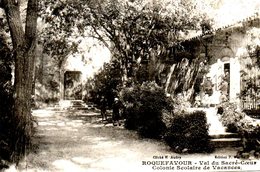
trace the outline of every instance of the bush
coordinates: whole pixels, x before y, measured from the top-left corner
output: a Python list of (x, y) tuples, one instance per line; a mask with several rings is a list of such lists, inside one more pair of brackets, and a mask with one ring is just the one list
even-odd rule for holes
[(105, 63), (102, 70), (100, 70), (96, 75), (95, 73), (94, 79), (90, 82), (87, 83), (86, 87), (90, 95), (91, 99), (89, 99), (91, 102), (99, 106), (102, 106), (102, 100), (101, 102), (102, 96), (104, 99), (108, 109), (112, 109), (114, 98), (118, 96), (118, 93), (121, 88), (122, 84), (122, 77), (123, 75), (120, 64), (117, 60), (114, 60), (109, 63)]
[[(238, 132), (238, 127), (239, 121), (240, 121), (245, 117), (245, 113), (241, 112), (237, 104), (233, 103), (232, 103), (227, 102), (220, 105), (219, 109), (222, 108), (223, 112), (222, 110), (221, 118), (220, 118), (222, 123), (226, 128), (227, 126), (227, 131), (230, 132)], [(226, 108), (223, 108), (224, 107)]]
[(175, 151), (181, 153), (207, 152), (211, 151), (211, 149), (209, 145), (209, 140), (210, 138), (208, 134), (208, 127), (205, 112), (201, 111), (197, 111), (195, 112), (189, 113), (185, 113), (178, 115), (174, 117), (172, 125), (165, 135), (165, 140), (168, 145)]
[(240, 136), (242, 143), (242, 150), (238, 151), (237, 157), (240, 158), (248, 158), (251, 152), (252, 153), (253, 153), (255, 157), (259, 158), (260, 156), (260, 126), (255, 124), (254, 119), (250, 118), (245, 118), (246, 114), (240, 110), (236, 104), (229, 103), (225, 103), (221, 105), (221, 107), (225, 107), (223, 111), (223, 113), (221, 117), (221, 120), (224, 126), (226, 126), (228, 131), (236, 132)]
[(184, 94), (187, 92), (182, 92), (184, 93), (180, 93), (173, 97), (173, 98), (174, 114), (179, 115), (183, 114), (187, 109), (191, 107), (191, 104), (189, 100), (188, 101)]
[(141, 85), (136, 85), (122, 89), (120, 96), (125, 108), (123, 115), (125, 118), (125, 127), (128, 129), (137, 130), (140, 135), (144, 137), (153, 138), (157, 138), (157, 139), (161, 138), (165, 131), (166, 127), (164, 123), (162, 118), (162, 114), (164, 110), (171, 110), (171, 104), (166, 96), (165, 91), (154, 82), (146, 82)]
[(238, 133), (240, 135), (242, 142), (242, 150), (238, 151), (237, 157), (240, 158), (248, 158), (250, 157), (245, 157), (246, 154), (250, 155), (250, 153), (253, 153), (253, 157), (254, 155), (257, 159), (258, 158), (260, 157), (260, 127), (259, 125), (255, 125), (253, 121), (252, 120), (248, 120), (244, 119), (240, 121), (239, 121), (237, 125), (236, 124)]

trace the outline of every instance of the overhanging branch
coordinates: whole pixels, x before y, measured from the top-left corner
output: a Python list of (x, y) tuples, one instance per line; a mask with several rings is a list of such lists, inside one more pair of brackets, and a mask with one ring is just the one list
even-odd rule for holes
[(111, 49), (111, 48), (107, 42), (108, 41), (104, 41), (106, 40), (102, 37), (104, 36), (101, 36), (97, 30), (93, 25), (92, 28), (97, 36), (96, 38), (102, 42), (110, 51)]

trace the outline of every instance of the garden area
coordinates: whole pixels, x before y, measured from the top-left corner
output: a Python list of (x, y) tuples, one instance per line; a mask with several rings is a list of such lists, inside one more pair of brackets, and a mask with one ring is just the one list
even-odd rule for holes
[[(138, 161), (158, 155), (169, 154), (189, 158), (201, 157), (206, 159), (215, 155), (231, 155), (238, 159), (260, 159), (260, 128), (258, 104), (258, 81), (260, 77), (258, 62), (258, 37), (248, 32), (241, 32), (251, 36), (251, 43), (245, 51), (249, 56), (239, 60), (225, 57), (216, 57), (212, 55), (213, 33), (213, 27), (217, 28), (217, 23), (208, 11), (213, 11), (217, 3), (213, 0), (208, 2), (188, 0), (181, 1), (117, 0), (63, 0), (53, 1), (21, 0), (16, 1), (0, 0), (0, 169), (22, 171), (66, 171), (70, 170), (83, 171), (89, 168), (93, 171), (123, 171), (116, 164), (131, 164), (134, 170)], [(220, 148), (211, 142), (216, 138), (210, 134), (214, 122), (224, 131), (219, 135), (228, 134), (237, 136), (238, 144), (232, 148), (228, 146)], [(245, 70), (241, 71), (241, 94), (237, 94), (237, 83), (231, 82), (236, 70), (237, 61), (247, 62)], [(219, 34), (225, 46), (231, 38), (231, 32), (226, 31)], [(240, 103), (252, 98), (253, 106), (245, 106)], [(221, 101), (208, 101), (217, 94), (220, 94)], [(222, 71), (212, 72), (212, 67)], [(214, 117), (210, 123), (210, 116)]]

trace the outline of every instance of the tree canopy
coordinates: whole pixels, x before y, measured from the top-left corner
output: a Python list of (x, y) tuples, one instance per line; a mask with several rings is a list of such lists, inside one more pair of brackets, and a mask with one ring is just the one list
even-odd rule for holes
[(191, 30), (199, 29), (204, 15), (200, 13), (195, 2), (191, 0), (179, 1), (172, 1), (168, 0), (163, 2), (155, 0), (151, 1), (147, 0), (92, 0), (87, 1), (79, 0), (74, 1), (70, 0), (59, 0), (57, 1), (47, 0), (41, 2), (41, 13), (44, 29), (42, 29), (42, 40), (47, 50), (59, 55), (69, 50), (75, 51), (78, 43), (75, 38), (80, 36), (87, 37), (93, 37), (109, 48), (112, 54), (121, 59), (121, 62), (128, 74), (131, 75), (131, 70), (132, 63), (153, 59), (158, 56), (162, 58), (170, 55), (170, 47), (175, 45)]

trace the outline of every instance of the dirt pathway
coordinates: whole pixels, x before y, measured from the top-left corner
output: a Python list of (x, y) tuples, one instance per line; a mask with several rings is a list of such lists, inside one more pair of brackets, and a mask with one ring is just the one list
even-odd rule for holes
[(167, 155), (172, 156), (177, 156), (183, 158), (194, 158), (207, 159), (218, 154), (235, 154), (235, 151), (231, 151), (221, 150), (210, 155), (201, 154), (185, 155), (179, 155), (170, 151), (168, 146), (167, 146), (162, 142), (146, 139), (140, 139), (135, 132), (126, 130), (122, 127), (114, 127), (110, 124), (106, 125), (95, 122), (99, 119), (98, 114), (93, 112), (83, 113), (56, 112), (48, 110), (38, 110), (33, 112), (38, 121), (37, 134), (35, 141), (40, 145), (36, 152), (28, 155), (25, 160), (17, 170), (12, 167), (7, 171), (63, 171), (74, 172), (89, 171), (87, 172), (118, 171), (123, 172), (130, 171), (153, 171), (150, 166), (142, 166), (142, 161), (153, 160), (153, 156), (163, 156)]

